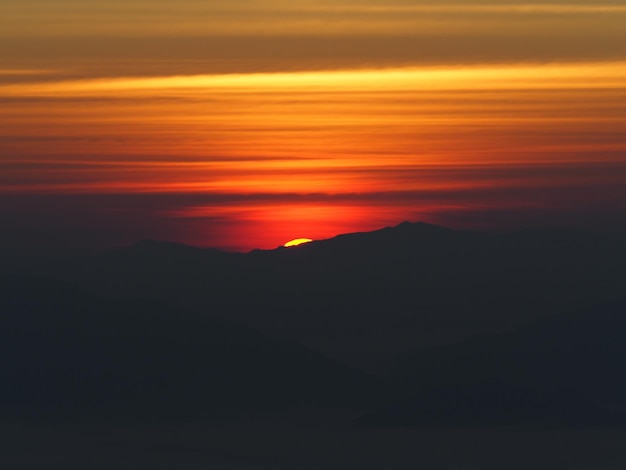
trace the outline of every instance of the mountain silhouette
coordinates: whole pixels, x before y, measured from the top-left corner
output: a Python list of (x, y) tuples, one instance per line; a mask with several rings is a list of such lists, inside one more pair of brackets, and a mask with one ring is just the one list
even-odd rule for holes
[(0, 416), (4, 418), (44, 418), (117, 417), (151, 419), (204, 419), (229, 408), (280, 408), (318, 406), (365, 406), (384, 392), (381, 383), (371, 376), (346, 366), (291, 341), (270, 339), (252, 329), (227, 321), (170, 307), (154, 300), (110, 301), (62, 282), (36, 277), (0, 278), (0, 375), (3, 385), (0, 395)]
[(553, 316), (514, 331), (498, 335), (473, 337), (454, 345), (417, 349), (386, 363), (386, 376), (400, 385), (409, 396), (363, 418), (364, 423), (392, 425), (427, 424), (557, 424), (577, 425), (626, 423), (624, 415), (609, 411), (614, 408), (623, 409), (626, 405), (626, 376), (623, 371), (626, 352), (623, 334), (626, 329), (626, 297), (597, 307)]
[(385, 364), (386, 375), (407, 387), (415, 387), (429, 384), (465, 381), (496, 377), (530, 386), (539, 385), (575, 390), (598, 401), (626, 404), (626, 376), (623, 372), (623, 365), (626, 358), (626, 345), (623, 340), (623, 333), (626, 329), (626, 297), (596, 307), (552, 316), (508, 333), (476, 336), (456, 344), (431, 348), (420, 348), (398, 356)]
[(452, 383), (445, 385), (427, 387), (407, 397), (379, 410), (364, 415), (356, 421), (364, 425), (400, 427), (404, 426), (469, 427), (499, 426), (566, 427), (626, 425), (626, 415), (596, 406), (583, 397), (567, 391), (528, 388), (495, 379), (465, 383)]
[(179, 308), (240, 322), (273, 336), (286, 337), (360, 367), (370, 367), (379, 360), (422, 345), (447, 344), (475, 334), (506, 331), (556, 312), (594, 305), (624, 294), (623, 274), (626, 270), (626, 244), (620, 239), (567, 230), (543, 230), (496, 234), (453, 230), (423, 223), (406, 223), (371, 232), (348, 234), (295, 247), (253, 251), (243, 254), (147, 240), (106, 254), (25, 266), (20, 272), (63, 280), (108, 297), (121, 299), (139, 297), (158, 299)]
[[(622, 240), (570, 230), (545, 230), (498, 234), (458, 231), (422, 223), (405, 223), (371, 232), (348, 234), (291, 248), (235, 253), (148, 240), (104, 254), (57, 261), (24, 263), (20, 270), (30, 275), (4, 277), (0, 283), (2, 378), (9, 385), (0, 392), (3, 416), (111, 416), (192, 419), (210, 417), (226, 409), (260, 409), (328, 406), (369, 407), (384, 400), (388, 405), (363, 417), (362, 423), (401, 425), (423, 424), (444, 426), (525, 424), (560, 425), (616, 424), (622, 418), (607, 409), (625, 406), (626, 384), (623, 372), (624, 348), (626, 247)], [(381, 371), (383, 381), (342, 362)]]

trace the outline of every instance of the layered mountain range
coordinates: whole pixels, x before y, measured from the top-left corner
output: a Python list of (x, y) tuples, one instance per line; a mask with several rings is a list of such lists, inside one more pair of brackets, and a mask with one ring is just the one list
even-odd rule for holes
[(407, 223), (373, 232), (349, 234), (296, 247), (246, 253), (232, 253), (148, 240), (103, 255), (62, 260), (5, 260), (0, 288), (1, 337), (2, 412), (5, 417), (165, 417), (180, 419), (210, 419), (229, 409), (336, 407), (363, 409), (362, 423), (381, 425), (491, 425), (533, 423), (563, 425), (620, 424), (626, 393), (623, 369), (626, 352), (622, 342), (626, 315), (626, 245), (622, 239), (561, 230), (493, 234), (457, 231), (421, 223)]

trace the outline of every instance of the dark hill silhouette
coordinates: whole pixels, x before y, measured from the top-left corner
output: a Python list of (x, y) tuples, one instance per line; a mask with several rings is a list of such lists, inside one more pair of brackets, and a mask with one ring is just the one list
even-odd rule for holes
[(3, 386), (0, 392), (0, 416), (4, 418), (47, 418), (112, 417), (162, 419), (204, 419), (228, 408), (254, 408), (326, 406), (365, 406), (382, 393), (383, 387), (377, 379), (332, 360), (290, 341), (272, 340), (251, 329), (234, 323), (184, 311), (150, 300), (108, 301), (67, 284), (42, 278), (0, 278), (0, 375)]
[(626, 425), (626, 415), (596, 406), (583, 397), (568, 391), (528, 388), (497, 380), (486, 380), (426, 387), (418, 392), (379, 410), (365, 415), (356, 421), (361, 424), (379, 426), (412, 426), (463, 427), (506, 426), (561, 427), (602, 426)]
[(626, 359), (626, 343), (623, 338), (626, 327), (626, 297), (594, 308), (552, 316), (511, 332), (497, 335), (472, 337), (454, 345), (431, 348), (421, 348), (399, 356), (386, 364), (386, 375), (407, 387), (416, 387), (428, 384), (478, 380), (497, 377), (529, 386), (546, 386), (562, 389), (571, 389), (601, 402), (626, 404), (626, 375), (623, 370)]
[(449, 343), (480, 332), (504, 331), (553, 313), (596, 304), (625, 293), (626, 244), (622, 241), (576, 231), (560, 230), (527, 231), (509, 234), (489, 234), (453, 230), (422, 223), (406, 223), (367, 233), (348, 234), (287, 249), (258, 250), (245, 254), (224, 252), (162, 242), (146, 241), (108, 254), (52, 263), (44, 268), (30, 271), (74, 283), (95, 292), (118, 298), (142, 296), (166, 301), (178, 307), (238, 321), (272, 335), (288, 337), (355, 364), (368, 365), (385, 355), (389, 356), (421, 344)]
[(477, 424), (520, 424), (529, 420), (566, 424), (597, 424), (626, 423), (624, 417), (600, 408), (626, 407), (626, 375), (624, 369), (626, 350), (624, 335), (626, 328), (626, 298), (597, 307), (551, 317), (509, 333), (491, 336), (475, 336), (455, 345), (432, 348), (421, 348), (400, 356), (387, 364), (387, 377), (397, 382), (406, 391), (419, 390), (408, 398), (365, 417), (364, 422), (375, 424)]

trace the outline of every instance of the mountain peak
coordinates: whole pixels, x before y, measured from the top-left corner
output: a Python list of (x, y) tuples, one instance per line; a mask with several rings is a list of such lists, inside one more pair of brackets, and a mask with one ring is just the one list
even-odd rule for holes
[(179, 243), (173, 242), (156, 240), (152, 239), (143, 239), (136, 242), (129, 247), (132, 248), (136, 248), (141, 249), (158, 247), (177, 246), (183, 247), (187, 247), (191, 248), (190, 246)]
[(427, 231), (438, 232), (450, 232), (454, 230), (447, 228), (432, 224), (420, 221), (414, 222), (404, 221), (399, 224), (388, 228), (392, 230), (397, 230), (417, 232), (418, 231), (423, 232)]
[(155, 239), (143, 239), (123, 249), (134, 253), (147, 254), (157, 254), (161, 255), (165, 253), (180, 255), (197, 255), (201, 253), (212, 252), (218, 252), (219, 250), (212, 248), (206, 249), (192, 246), (176, 242), (153, 240)]

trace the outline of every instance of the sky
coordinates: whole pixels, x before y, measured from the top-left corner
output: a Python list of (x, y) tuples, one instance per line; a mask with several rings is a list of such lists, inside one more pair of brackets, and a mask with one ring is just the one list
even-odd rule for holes
[(0, 253), (61, 255), (104, 250), (149, 238), (238, 251), (273, 248), (295, 238), (328, 238), (340, 233), (369, 230), (419, 220), (461, 229), (488, 230), (564, 227), (620, 232), (626, 224), (626, 0), (533, 2), (509, 1), (338, 0), (328, 1), (244, 0), (217, 1), (77, 0), (0, 0)]

